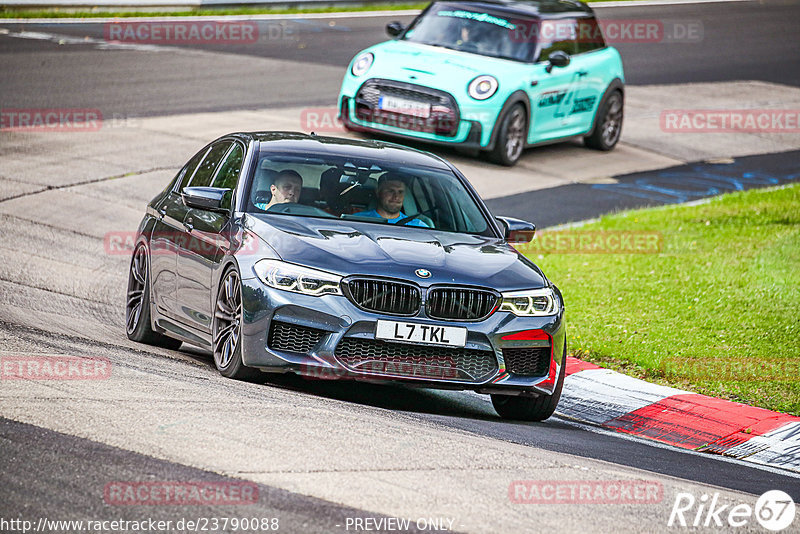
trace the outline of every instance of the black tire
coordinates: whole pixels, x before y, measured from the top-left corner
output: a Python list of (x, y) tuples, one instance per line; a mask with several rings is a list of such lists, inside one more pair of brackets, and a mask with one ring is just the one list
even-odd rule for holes
[(587, 147), (603, 151), (608, 151), (614, 148), (620, 138), (624, 114), (624, 101), (622, 93), (618, 90), (614, 90), (606, 96), (599, 106), (594, 131), (589, 135), (584, 138), (584, 142)]
[(215, 306), (214, 318), (212, 322), (212, 338), (214, 363), (220, 374), (226, 377), (239, 380), (252, 380), (262, 375), (257, 369), (247, 367), (243, 364), (242, 357), (241, 329), (242, 321), (242, 292), (241, 281), (238, 271), (232, 267), (225, 271), (220, 281)]
[(154, 331), (151, 326), (149, 266), (147, 247), (143, 244), (139, 244), (132, 255), (126, 298), (126, 333), (128, 338), (134, 341), (161, 347), (176, 351), (181, 346), (182, 342)]
[(499, 415), (504, 419), (526, 421), (543, 421), (549, 418), (554, 412), (559, 402), (564, 382), (566, 366), (566, 346), (565, 348), (564, 357), (557, 381), (556, 387), (553, 394), (539, 397), (530, 397), (495, 394), (491, 395), (492, 404)]
[(500, 120), (500, 124), (497, 133), (497, 137), (494, 148), (489, 153), (490, 159), (496, 163), (506, 166), (514, 166), (520, 158), (524, 149), (528, 131), (528, 121), (524, 106), (518, 103), (511, 106), (506, 112)]

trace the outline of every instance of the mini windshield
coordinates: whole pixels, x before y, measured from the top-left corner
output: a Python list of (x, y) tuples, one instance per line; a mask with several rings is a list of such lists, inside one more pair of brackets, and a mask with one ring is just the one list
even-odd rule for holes
[(493, 231), (476, 201), (452, 171), (439, 168), (367, 161), (337, 155), (262, 151), (250, 175), (246, 211), (250, 213), (285, 216), (336, 219), (379, 224), (393, 224), (411, 228), (493, 236)]
[(466, 8), (463, 4), (436, 3), (414, 22), (404, 34), (403, 39), (407, 41), (494, 57), (526, 62), (531, 61), (536, 44), (535, 39), (528, 38), (527, 32), (520, 32), (520, 28), (528, 28), (537, 23), (533, 20), (515, 16), (513, 20), (504, 14)]

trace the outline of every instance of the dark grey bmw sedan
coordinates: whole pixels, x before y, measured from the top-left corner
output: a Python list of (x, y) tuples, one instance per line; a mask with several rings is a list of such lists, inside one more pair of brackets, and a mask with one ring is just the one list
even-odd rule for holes
[(286, 132), (232, 133), (213, 141), (191, 158), (165, 189), (150, 202), (139, 228), (130, 268), (126, 308), (127, 336), (134, 340), (175, 349), (183, 342), (209, 349), (222, 376), (245, 379), (262, 372), (297, 373), (308, 377), (392, 382), (446, 389), (466, 389), (489, 394), (498, 413), (506, 419), (545, 420), (555, 411), (564, 381), (566, 348), (564, 305), (560, 292), (535, 265), (509, 244), (533, 239), (533, 224), (493, 215), (457, 168), (435, 155), (384, 142), (352, 140)]

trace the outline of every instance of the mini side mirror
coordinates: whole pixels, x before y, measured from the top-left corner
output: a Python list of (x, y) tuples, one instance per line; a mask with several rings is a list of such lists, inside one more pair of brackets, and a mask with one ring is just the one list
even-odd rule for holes
[(565, 67), (569, 65), (570, 61), (570, 57), (565, 51), (557, 50), (550, 54), (548, 60), (548, 64), (545, 70), (549, 73), (552, 71), (553, 67)]
[(405, 26), (401, 23), (397, 21), (393, 21), (386, 25), (386, 32), (390, 37), (395, 38), (399, 36), (405, 30)]

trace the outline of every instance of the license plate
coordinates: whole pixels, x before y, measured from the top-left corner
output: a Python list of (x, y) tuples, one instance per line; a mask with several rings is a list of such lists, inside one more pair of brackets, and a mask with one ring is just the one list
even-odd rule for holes
[(467, 329), (463, 327), (453, 327), (392, 321), (378, 320), (375, 338), (387, 340), (461, 347), (465, 346), (467, 334)]
[(423, 103), (391, 96), (381, 96), (379, 100), (379, 107), (381, 110), (408, 115), (424, 118), (429, 118), (431, 109), (430, 104)]

